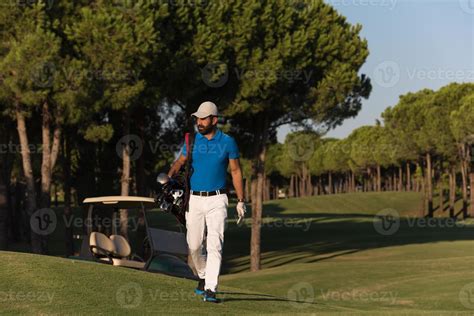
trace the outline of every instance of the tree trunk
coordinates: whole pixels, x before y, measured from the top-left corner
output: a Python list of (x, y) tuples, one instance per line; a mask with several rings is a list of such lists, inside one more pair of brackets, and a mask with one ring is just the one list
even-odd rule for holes
[(53, 143), (51, 146), (51, 114), (48, 102), (44, 102), (42, 109), (42, 155), (41, 178), (41, 186), (40, 207), (45, 208), (49, 208), (51, 205), (51, 195), (52, 173), (58, 157), (61, 139), (61, 130), (59, 126), (55, 127), (53, 135)]
[(398, 191), (403, 191), (403, 170), (401, 164), (398, 168), (399, 172), (398, 181)]
[(471, 218), (474, 218), (474, 170), (471, 169), (470, 174), (469, 172), (470, 184), (470, 200), (469, 213)]
[[(148, 196), (148, 192), (146, 184), (145, 165), (145, 157), (144, 152), (139, 156), (136, 162), (136, 169), (135, 173), (136, 183), (136, 190), (138, 196)], [(134, 121), (137, 131), (137, 133), (143, 144), (145, 139), (145, 114), (143, 106), (138, 106), (135, 112), (135, 121)]]
[(456, 172), (454, 166), (452, 166), (450, 171), (449, 178), (449, 216), (452, 218), (456, 217), (455, 216), (455, 209), (456, 189)]
[(466, 218), (467, 216), (467, 207), (468, 201), (467, 192), (467, 184), (468, 180), (467, 179), (467, 170), (466, 165), (464, 161), (461, 161), (461, 165), (462, 185), (462, 195), (463, 199), (462, 208), (463, 217)]
[(431, 157), (430, 153), (426, 153), (426, 177), (427, 183), (426, 188), (427, 192), (428, 208), (428, 216), (431, 217), (433, 216), (433, 199), (432, 172), (432, 168)]
[(406, 162), (406, 189), (407, 191), (411, 191), (411, 176), (410, 163), (408, 162)]
[(311, 174), (309, 173), (308, 172), (307, 181), (307, 185), (306, 183), (307, 189), (307, 194), (308, 196), (312, 196), (314, 191), (312, 180)]
[(291, 175), (290, 177), (289, 192), (288, 191), (289, 197), (293, 197), (295, 196), (294, 187), (295, 186), (294, 179), (294, 175)]
[(271, 183), (270, 178), (268, 177), (266, 177), (266, 187), (265, 185), (266, 191), (265, 189), (266, 199), (267, 201), (270, 200)]
[(328, 192), (329, 194), (333, 194), (333, 181), (332, 172), (329, 172), (328, 175)]
[[(0, 153), (0, 250), (8, 250), (9, 230), (13, 230), (10, 223), (11, 221), (12, 206), (11, 189), (11, 175), (12, 169), (11, 156), (8, 152)], [(11, 143), (11, 129), (10, 122), (4, 122), (3, 126), (0, 127), (0, 143), (7, 145)]]
[[(424, 178), (423, 173), (423, 169), (421, 165), (420, 167), (420, 163), (417, 162), (416, 164), (417, 168), (416, 171), (420, 170), (422, 176), (420, 177), (419, 178), (417, 173), (416, 184), (416, 192), (421, 192), (425, 189), (423, 189)], [(423, 193), (424, 195), (424, 192)]]
[(299, 175), (295, 175), (295, 183), (296, 197), (301, 197), (300, 182), (301, 184)]
[(245, 200), (247, 201), (251, 201), (250, 182), (248, 178), (246, 178), (244, 179), (245, 187)]
[(379, 165), (377, 165), (377, 192), (381, 192), (381, 166)]
[[(8, 206), (8, 192), (6, 184), (4, 182), (4, 177), (3, 173), (0, 173), (0, 250), (8, 250), (8, 215), (9, 211)], [(3, 170), (3, 166), (0, 165), (0, 170), (4, 171)]]
[(346, 193), (350, 192), (350, 176), (349, 172), (346, 172), (344, 175), (344, 193)]
[[(53, 144), (51, 144), (51, 114), (48, 102), (44, 101), (42, 108), (42, 154), (41, 177), (41, 183), (40, 206), (42, 208), (51, 208), (51, 197), (52, 175), (54, 167), (56, 163), (59, 151), (61, 136), (61, 130), (58, 124), (55, 128), (53, 135)], [(43, 247), (43, 253), (47, 253), (47, 235), (42, 238)]]
[(252, 221), (251, 238), (250, 269), (252, 272), (260, 270), (261, 266), (261, 227), (263, 208), (262, 200), (263, 190), (263, 183), (265, 176), (265, 170), (264, 166), (267, 147), (268, 133), (269, 123), (267, 118), (265, 118), (264, 123), (260, 132), (261, 137), (259, 142), (257, 142), (256, 158), (254, 172), (256, 174), (257, 184), (256, 191), (255, 207), (252, 207)]
[[(28, 216), (29, 221), (37, 208), (36, 199), (36, 191), (31, 159), (31, 155), (29, 147), (26, 124), (24, 115), (21, 111), (19, 102), (16, 103), (16, 113), (17, 127), (21, 149), (22, 163), (26, 184), (26, 212)], [(30, 239), (33, 253), (43, 254), (43, 250), (41, 236), (32, 230), (30, 233)]]
[(425, 178), (426, 178), (424, 170), (423, 172), (423, 167), (420, 168), (422, 174), (421, 177), (421, 185), (422, 197), (420, 213), (421, 213), (421, 217), (424, 217), (426, 214), (427, 197), (426, 182)]
[(51, 153), (50, 130), (50, 124), (51, 118), (48, 103), (44, 102), (42, 110), (42, 154), (41, 177), (41, 188), (40, 203), (40, 207), (45, 208), (50, 208), (50, 200), (51, 178)]
[[(122, 161), (123, 159), (122, 167), (121, 190), (121, 196), (129, 196), (130, 182), (131, 161), (130, 158), (130, 145), (128, 141), (124, 144), (122, 144)], [(120, 209), (120, 234), (128, 239), (128, 209)], [(130, 120), (128, 115), (128, 111), (125, 111), (124, 118), (124, 126), (123, 130), (125, 135), (130, 135)]]
[(300, 191), (302, 196), (307, 196), (308, 191), (307, 186), (307, 169), (305, 163), (302, 163), (301, 166), (301, 174)]
[(441, 177), (439, 184), (439, 205), (440, 203), (439, 209), (441, 213), (444, 212), (444, 186), (442, 176)]
[[(64, 136), (63, 143), (62, 158), (63, 166), (63, 179), (64, 187), (63, 185), (64, 193), (64, 216), (67, 223), (71, 223), (73, 216), (71, 208), (71, 147), (68, 139)], [(73, 229), (72, 225), (66, 225), (65, 230), (65, 241), (66, 255), (70, 256), (74, 254)]]
[(465, 149), (466, 153), (465, 158), (465, 168), (466, 172), (469, 176), (469, 182), (470, 190), (469, 194), (470, 196), (469, 207), (468, 212), (469, 210), (469, 216), (474, 219), (474, 167), (472, 163), (470, 163), (474, 160), (472, 159), (474, 154), (471, 149), (473, 147), (465, 145)]

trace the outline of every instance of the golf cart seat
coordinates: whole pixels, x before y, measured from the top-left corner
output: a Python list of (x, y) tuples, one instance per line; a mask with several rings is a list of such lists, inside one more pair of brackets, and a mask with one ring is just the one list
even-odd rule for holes
[(117, 235), (111, 235), (110, 238), (103, 234), (96, 232), (92, 232), (90, 236), (90, 248), (92, 253), (102, 262), (112, 264), (116, 266), (126, 267), (138, 269), (143, 269), (145, 266), (145, 262), (137, 261), (128, 259), (131, 254), (131, 248), (127, 240), (123, 236)]
[[(86, 228), (88, 237), (83, 240), (84, 251), (98, 262), (124, 267), (137, 269), (155, 273), (161, 273), (194, 280), (198, 279), (187, 263), (188, 248), (185, 234), (181, 232), (171, 231), (150, 227), (147, 218), (147, 210), (151, 211), (157, 207), (157, 202), (155, 198), (134, 196), (103, 196), (87, 198), (82, 203), (88, 207)], [(144, 225), (140, 231), (130, 236), (134, 238), (133, 244), (141, 245), (140, 252), (144, 254), (145, 261), (133, 254), (134, 250), (128, 240), (117, 234), (119, 226), (117, 222), (120, 209), (127, 209), (138, 210), (137, 215), (142, 217)], [(108, 219), (112, 225), (107, 224), (101, 219)], [(107, 231), (106, 235), (97, 231)], [(133, 210), (131, 214), (136, 214)]]
[(130, 245), (127, 240), (123, 236), (119, 235), (111, 235), (110, 238), (114, 245), (116, 254), (122, 257), (129, 257), (131, 254), (131, 249)]
[(90, 233), (90, 238), (89, 242), (91, 251), (94, 255), (95, 256), (99, 258), (111, 256), (114, 254), (115, 247), (113, 242), (105, 235), (101, 233), (95, 232)]

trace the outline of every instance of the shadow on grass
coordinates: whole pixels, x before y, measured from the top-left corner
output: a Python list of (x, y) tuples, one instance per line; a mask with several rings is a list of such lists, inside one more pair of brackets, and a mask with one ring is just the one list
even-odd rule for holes
[[(399, 218), (399, 226), (392, 231), (384, 231), (379, 224), (381, 218), (363, 214), (334, 214), (320, 213), (318, 214), (284, 214), (265, 220), (261, 228), (261, 241), (262, 263), (264, 268), (276, 267), (292, 263), (313, 263), (372, 249), (395, 246), (432, 243), (448, 241), (474, 240), (474, 225), (448, 218)], [(229, 224), (225, 235), (223, 273), (248, 271), (249, 266), (250, 240), (251, 230), (249, 218), (247, 224), (239, 227), (234, 223)]]
[[(297, 300), (265, 294), (256, 293), (252, 293), (230, 292), (220, 291), (216, 293), (221, 296), (221, 300), (224, 304), (225, 302), (238, 301), (266, 301), (287, 302), (297, 304), (320, 305), (318, 303), (314, 302), (305, 301)], [(228, 295), (237, 296), (243, 296), (241, 297), (228, 297)]]
[[(285, 210), (276, 202), (265, 203), (264, 212), (264, 222), (261, 228), (261, 241), (262, 263), (264, 268), (276, 267), (292, 263), (312, 263), (348, 255), (371, 249), (414, 244), (423, 244), (447, 241), (474, 240), (474, 225), (464, 227), (455, 224), (463, 223), (447, 218), (441, 218), (423, 219), (431, 221), (431, 225), (422, 225), (421, 218), (416, 222), (410, 218), (401, 218), (399, 229), (389, 234), (380, 234), (374, 227), (374, 215), (360, 213), (328, 213), (280, 214)], [(247, 218), (244, 225), (238, 227), (232, 218), (234, 210), (230, 206), (229, 215), (225, 236), (222, 273), (248, 271), (249, 263), (251, 224), (251, 219)], [(151, 211), (149, 215), (150, 226), (180, 231), (173, 216), (157, 211)], [(50, 254), (57, 255), (64, 255), (64, 225), (58, 225), (57, 229), (50, 237)], [(28, 251), (27, 246), (19, 245), (23, 248), (11, 249), (18, 251)], [(80, 229), (76, 229), (74, 234), (81, 234)], [(75, 244), (77, 249), (81, 244)]]

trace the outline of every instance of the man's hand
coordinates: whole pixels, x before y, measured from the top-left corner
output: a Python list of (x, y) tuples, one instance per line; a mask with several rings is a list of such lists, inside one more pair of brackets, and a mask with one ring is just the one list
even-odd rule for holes
[(244, 217), (246, 212), (246, 207), (245, 202), (238, 202), (236, 207), (238, 215), (238, 219), (237, 224), (241, 224), (240, 223)]

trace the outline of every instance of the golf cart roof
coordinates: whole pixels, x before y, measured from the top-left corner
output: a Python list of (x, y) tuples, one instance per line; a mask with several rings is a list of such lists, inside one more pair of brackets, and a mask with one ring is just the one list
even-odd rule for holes
[(156, 206), (156, 201), (152, 198), (147, 197), (129, 196), (105, 196), (101, 197), (86, 198), (83, 202), (85, 204), (94, 204), (98, 205), (114, 207), (119, 208), (141, 208), (142, 206), (146, 208), (152, 208)]

